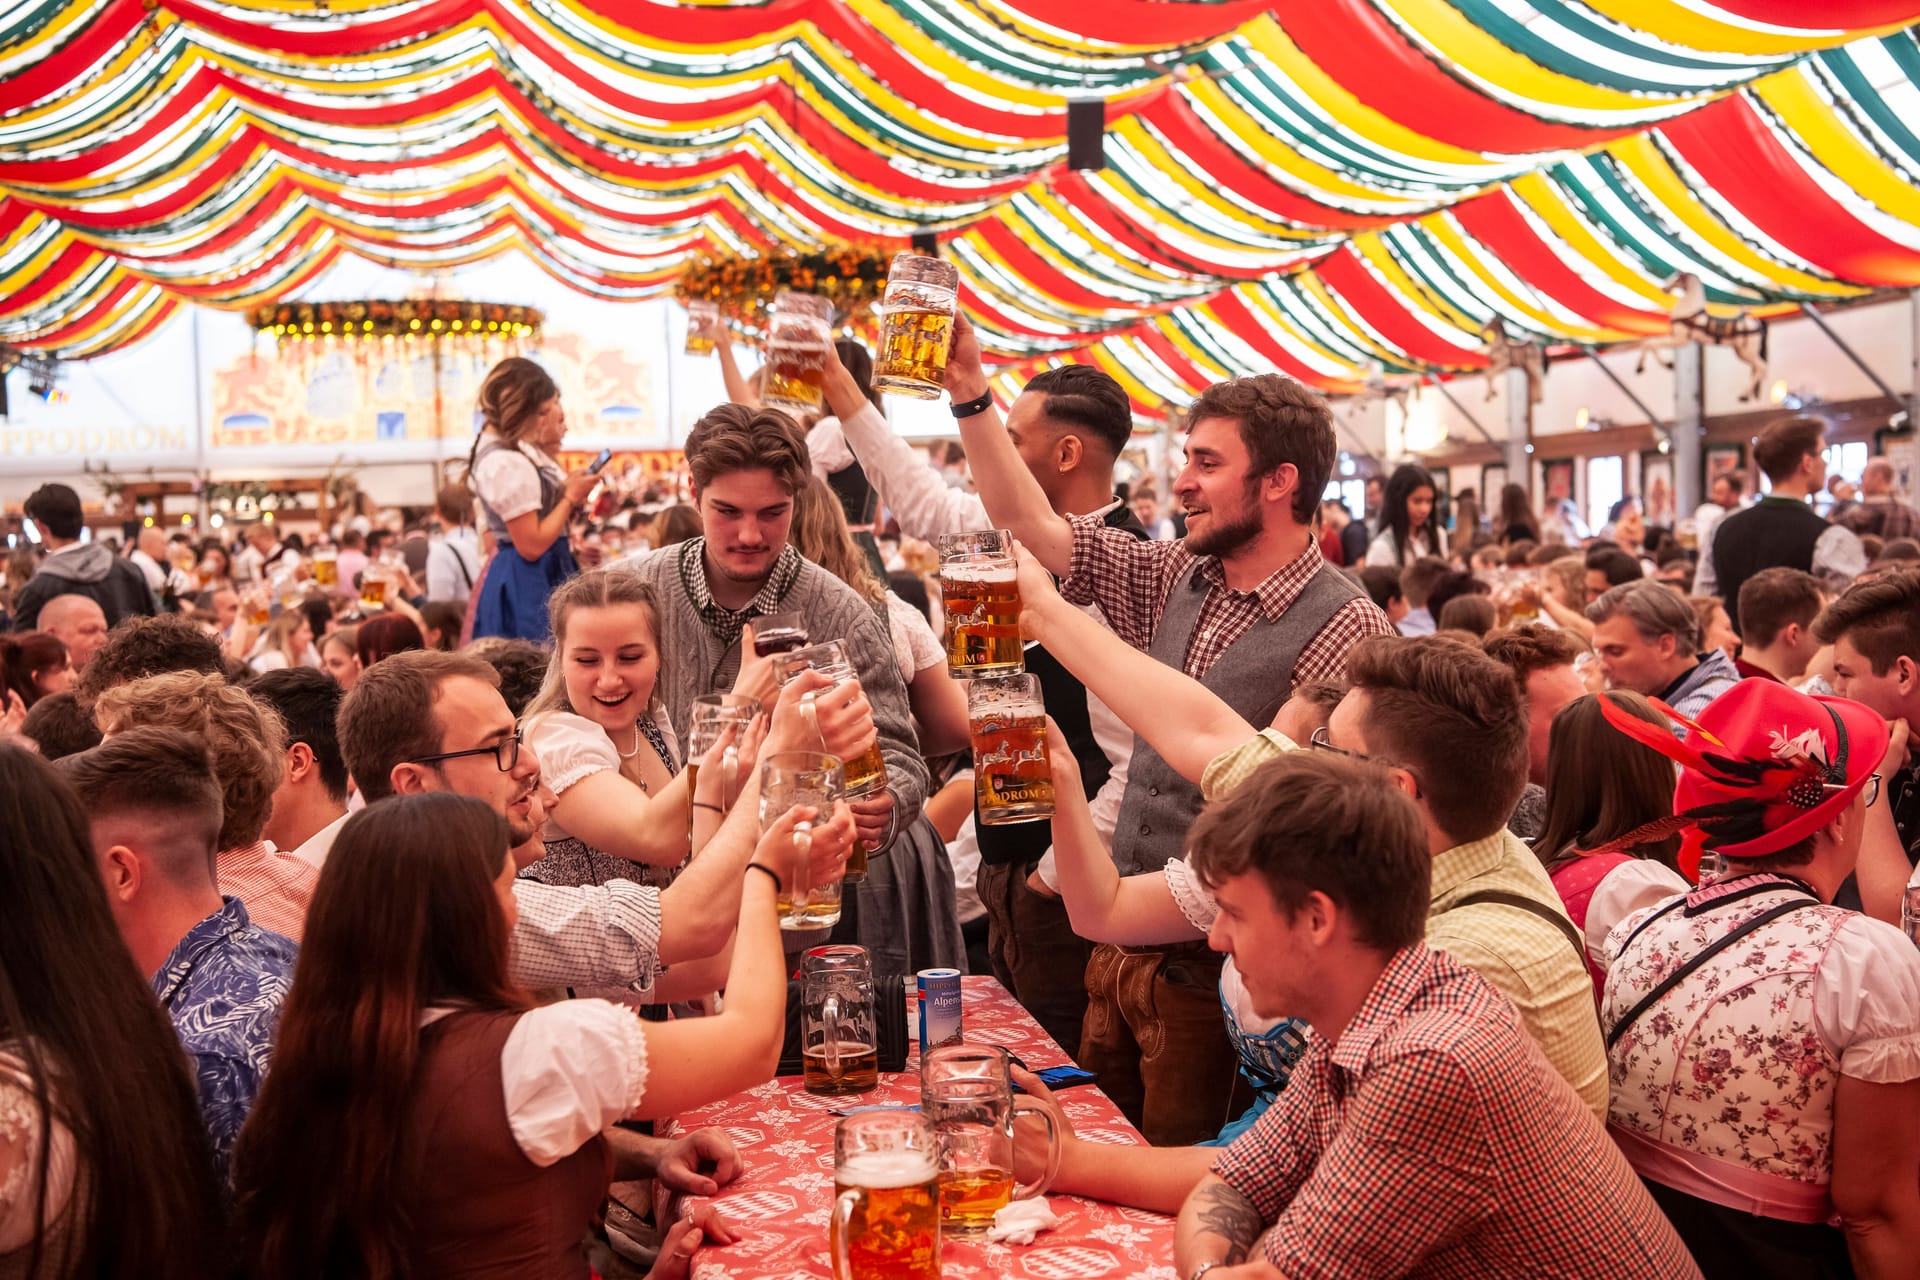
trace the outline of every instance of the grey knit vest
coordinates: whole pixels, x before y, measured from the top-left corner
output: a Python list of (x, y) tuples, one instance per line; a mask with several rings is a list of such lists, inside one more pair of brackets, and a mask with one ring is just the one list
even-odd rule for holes
[[(1294, 668), (1301, 652), (1344, 605), (1364, 594), (1359, 586), (1332, 566), (1324, 564), (1277, 621), (1262, 616), (1218, 658), (1201, 678), (1201, 683), (1257, 728), (1267, 726), (1291, 692)], [(1114, 833), (1114, 860), (1122, 876), (1158, 870), (1170, 859), (1182, 856), (1186, 834), (1203, 805), (1199, 786), (1178, 774), (1138, 735)], [(1186, 654), (1209, 589), (1206, 580), (1193, 573), (1172, 587), (1148, 649), (1154, 659), (1183, 671)]]

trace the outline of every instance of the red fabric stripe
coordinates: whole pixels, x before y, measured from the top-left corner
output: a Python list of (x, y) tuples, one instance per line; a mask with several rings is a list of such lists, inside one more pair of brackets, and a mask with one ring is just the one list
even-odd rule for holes
[(1293, 259), (1255, 266), (1232, 265), (1179, 253), (1154, 238), (1154, 231), (1136, 219), (1128, 210), (1109, 201), (1075, 172), (1062, 167), (1046, 175), (1055, 192), (1081, 215), (1118, 243), (1128, 246), (1151, 262), (1196, 275), (1235, 280), (1256, 280), (1291, 264)]
[(1510, 192), (1503, 188), (1455, 205), (1451, 211), (1462, 225), (1528, 284), (1552, 297), (1559, 304), (1597, 324), (1635, 333), (1665, 334), (1671, 322), (1666, 314), (1632, 308), (1604, 294), (1584, 280), (1561, 255), (1561, 251), (1543, 239), (1521, 213)]
[(1257, 317), (1237, 294), (1227, 291), (1216, 296), (1204, 306), (1235, 335), (1273, 363), (1277, 369), (1307, 384), (1326, 389), (1346, 389), (1346, 384), (1306, 365), (1272, 337), (1265, 323)]
[(1265, 0), (1235, 0), (1229, 3), (1192, 3), (1185, 0), (1101, 0), (1090, 4), (1083, 0), (1014, 0), (1013, 7), (1047, 25), (1094, 40), (1131, 45), (1182, 44), (1212, 40), (1257, 17), (1268, 5)]
[(1202, 370), (1154, 323), (1150, 322), (1136, 326), (1128, 331), (1128, 336), (1135, 338), (1155, 354), (1167, 367), (1174, 377), (1193, 393), (1212, 385), (1214, 378)]
[(1908, 0), (1755, 0), (1714, 0), (1714, 7), (1732, 15), (1785, 28), (1811, 30), (1856, 30), (1920, 20), (1920, 7)]
[(1444, 367), (1484, 368), (1488, 361), (1484, 354), (1445, 341), (1412, 316), (1404, 303), (1370, 272), (1351, 246), (1344, 246), (1320, 261), (1315, 268), (1322, 281), (1338, 293), (1342, 300), (1391, 346), (1411, 356), (1417, 362)]
[(1072, 306), (1104, 311), (1114, 305), (1111, 300), (1089, 290), (1054, 266), (1017, 237), (1002, 223), (992, 220), (974, 228), (982, 242), (1001, 258), (1014, 273), (1037, 290)]
[(1663, 126), (1661, 131), (1702, 178), (1761, 230), (1797, 256), (1839, 278), (1866, 285), (1893, 287), (1920, 286), (1920, 253), (1886, 238), (1855, 218), (1808, 177), (1745, 98), (1737, 94)]

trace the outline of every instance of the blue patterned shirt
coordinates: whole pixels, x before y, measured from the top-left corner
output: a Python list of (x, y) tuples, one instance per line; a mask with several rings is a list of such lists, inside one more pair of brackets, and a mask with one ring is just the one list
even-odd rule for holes
[(293, 976), (297, 947), (290, 939), (252, 924), (241, 899), (225, 895), (223, 909), (198, 923), (180, 941), (150, 981), (193, 1064), (196, 1089), (220, 1174), (224, 1180), (232, 1147), (266, 1073), (280, 1011)]

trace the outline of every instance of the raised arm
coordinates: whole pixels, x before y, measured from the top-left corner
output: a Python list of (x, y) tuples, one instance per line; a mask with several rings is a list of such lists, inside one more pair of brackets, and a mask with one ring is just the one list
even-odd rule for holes
[(734, 352), (731, 332), (725, 319), (716, 315), (706, 326), (705, 335), (713, 340), (715, 353), (719, 362), (728, 399), (733, 402), (753, 408), (760, 407), (760, 400), (739, 368)]
[[(1067, 520), (1053, 510), (1043, 490), (1022, 461), (1006, 431), (996, 407), (989, 401), (982, 411), (959, 420), (959, 427), (975, 482), (993, 526), (1009, 528), (1053, 573), (1066, 574), (1074, 544)], [(953, 403), (957, 406), (979, 398), (990, 390), (974, 333), (964, 315), (956, 311), (953, 343), (944, 384)]]
[(945, 534), (989, 528), (990, 520), (980, 498), (948, 485), (908, 444), (899, 438), (838, 360), (837, 353), (829, 358), (825, 388), (828, 405), (839, 419), (845, 440), (864, 470), (884, 506), (892, 513), (906, 536), (932, 542)]
[(1021, 546), (1019, 570), (1023, 632), (1037, 640), (1183, 776), (1198, 784), (1209, 761), (1253, 737), (1257, 730), (1200, 682), (1136, 649), (1062, 598), (1039, 561)]
[[(1912, 868), (1906, 858), (1905, 847), (1893, 820), (1891, 803), (1875, 803), (1865, 811), (1865, 828), (1855, 869), (1863, 913), (1896, 926), (1900, 924), (1901, 900)], [(1892, 720), (1889, 746), (1880, 769), (1882, 778), (1892, 778), (1907, 764), (1910, 729), (1905, 719)]]

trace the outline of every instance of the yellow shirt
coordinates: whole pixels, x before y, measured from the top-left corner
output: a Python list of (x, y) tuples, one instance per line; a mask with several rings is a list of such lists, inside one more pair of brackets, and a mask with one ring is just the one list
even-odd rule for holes
[[(1545, 1056), (1603, 1123), (1609, 1102), (1606, 1058), (1593, 998), (1593, 986), (1583, 961), (1561, 930), (1523, 909), (1487, 902), (1453, 910), (1453, 904), (1475, 893), (1493, 890), (1528, 898), (1565, 917), (1565, 909), (1537, 857), (1516, 837), (1504, 829), (1495, 835), (1444, 851), (1434, 857), (1426, 942), (1475, 970), (1508, 997)], [(1210, 802), (1230, 793), (1258, 769), (1296, 747), (1286, 736), (1267, 728), (1248, 741), (1214, 758), (1203, 773), (1202, 793)]]

